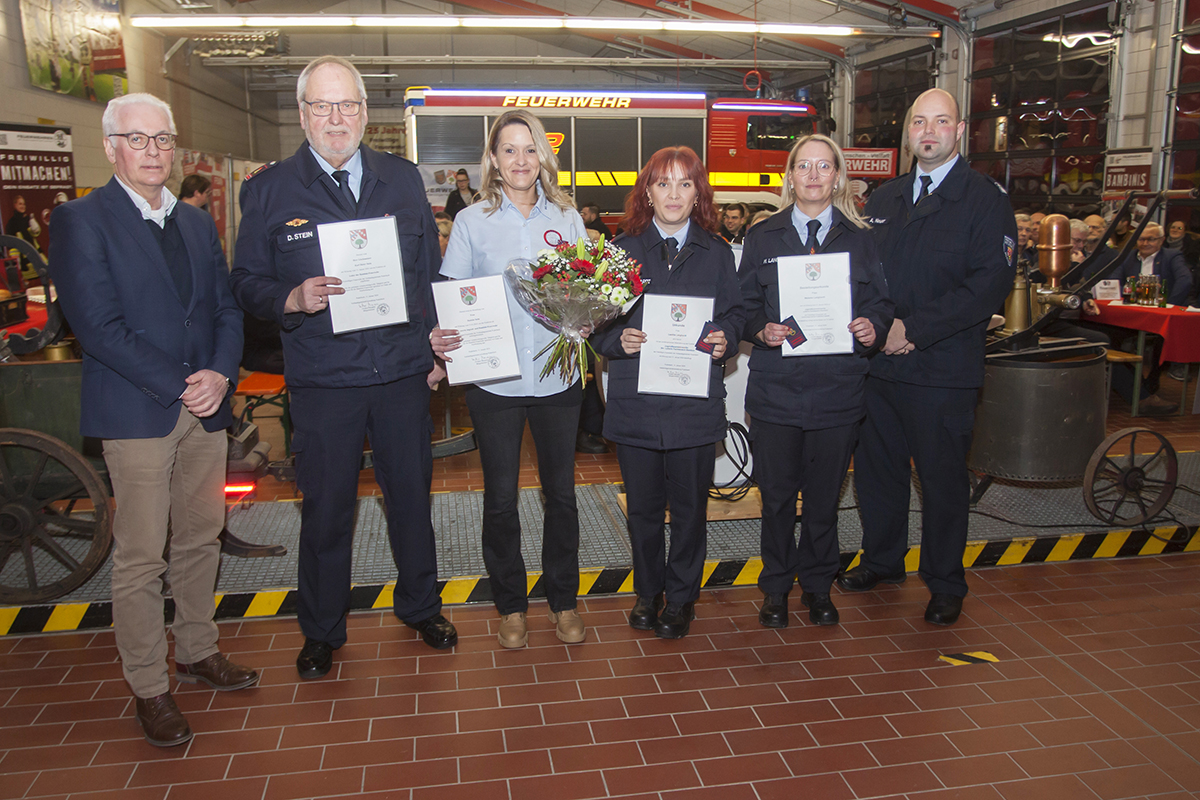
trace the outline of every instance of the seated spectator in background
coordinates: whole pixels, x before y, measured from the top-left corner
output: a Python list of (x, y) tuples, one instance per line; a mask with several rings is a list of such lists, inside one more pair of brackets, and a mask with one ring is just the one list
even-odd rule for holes
[(1192, 275), (1181, 252), (1164, 248), (1165, 235), (1162, 226), (1156, 223), (1149, 223), (1144, 229), (1137, 242), (1137, 251), (1115, 267), (1107, 277), (1124, 281), (1129, 277), (1137, 275), (1157, 275), (1167, 282), (1167, 301), (1171, 304), (1184, 304), (1193, 288)]
[[(1192, 276), (1180, 251), (1164, 249), (1165, 234), (1162, 227), (1156, 223), (1150, 223), (1144, 229), (1137, 242), (1138, 250), (1124, 261), (1107, 267), (1107, 278), (1120, 280), (1123, 284), (1127, 278), (1137, 275), (1158, 275), (1167, 282), (1167, 301), (1172, 304), (1184, 304), (1192, 289)], [(1161, 362), (1162, 338), (1152, 334), (1147, 336), (1147, 361), (1140, 393), (1140, 411), (1148, 415), (1168, 415), (1178, 410), (1178, 405), (1156, 397), (1162, 366)], [(1133, 389), (1132, 372), (1128, 365), (1120, 365), (1122, 369), (1113, 369), (1112, 386), (1127, 402), (1131, 402)], [(1108, 326), (1100, 326), (1116, 346), (1131, 352), (1136, 331)]]
[(1183, 255), (1185, 261), (1192, 273), (1192, 293), (1188, 299), (1189, 305), (1194, 305), (1200, 286), (1200, 236), (1187, 230), (1182, 220), (1176, 220), (1170, 224), (1167, 238), (1164, 244), (1164, 249), (1172, 249), (1180, 251)]
[(1087, 255), (1091, 255), (1102, 244), (1101, 240), (1107, 227), (1107, 223), (1102, 216), (1093, 214), (1084, 218), (1084, 222), (1088, 225), (1089, 233), (1085, 245), (1085, 251)]
[(199, 208), (206, 209), (211, 199), (212, 191), (211, 180), (199, 174), (188, 175), (182, 180), (180, 191), (180, 201)]
[(434, 217), (435, 221), (452, 221), (453, 219), (449, 214), (444, 211), (439, 211), (434, 213)]
[(1030, 214), (1030, 219), (1034, 226), (1032, 237), (1035, 245), (1038, 239), (1038, 234), (1042, 220), (1047, 216), (1045, 212), (1037, 211)]
[[(608, 227), (600, 218), (600, 211), (599, 206), (595, 203), (590, 202), (580, 206), (580, 215), (584, 222), (584, 227), (588, 230), (605, 236), (607, 240), (611, 240), (612, 234)], [(598, 236), (590, 236), (594, 240), (598, 239)]]
[(762, 210), (755, 213), (751, 218), (747, 226), (747, 230), (752, 229), (754, 226), (763, 221), (770, 218), (775, 212), (768, 210)]
[(1027, 277), (1038, 268), (1038, 263), (1036, 246), (1037, 242), (1036, 227), (1028, 213), (1015, 213), (1017, 228), (1017, 256), (1018, 262), (1024, 262)]
[(1127, 210), (1116, 218), (1116, 226), (1113, 234), (1107, 243), (1109, 247), (1118, 251), (1122, 249), (1128, 241), (1132, 233), (1133, 228), (1131, 215)]
[(722, 220), (722, 225), (718, 233), (731, 244), (742, 244), (745, 234), (745, 222), (748, 215), (746, 206), (741, 203), (729, 203), (724, 210)]
[(443, 219), (435, 219), (435, 223), (438, 230), (440, 253), (444, 257), (453, 225), (452, 221)]
[(1071, 260), (1072, 264), (1082, 263), (1087, 257), (1086, 249), (1087, 239), (1090, 232), (1088, 224), (1085, 221), (1077, 219), (1072, 219), (1069, 221), (1070, 229), (1070, 235), (1072, 248), (1071, 255)]
[(445, 205), (445, 213), (449, 215), (451, 221), (457, 216), (458, 212), (470, 205), (474, 200), (477, 191), (469, 186), (469, 176), (465, 169), (459, 169), (455, 175), (456, 190), (450, 194)]

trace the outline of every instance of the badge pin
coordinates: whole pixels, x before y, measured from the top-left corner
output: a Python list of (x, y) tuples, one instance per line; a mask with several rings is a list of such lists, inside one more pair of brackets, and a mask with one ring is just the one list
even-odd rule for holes
[(292, 220), (285, 223), (287, 226), (294, 227), (298, 227), (306, 224), (309, 220), (297, 218)]

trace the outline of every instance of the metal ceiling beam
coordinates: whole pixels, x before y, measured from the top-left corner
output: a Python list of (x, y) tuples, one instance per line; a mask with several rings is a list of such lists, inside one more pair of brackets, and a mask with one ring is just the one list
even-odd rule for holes
[[(651, 69), (751, 69), (757, 64), (760, 68), (782, 70), (815, 69), (828, 69), (828, 61), (798, 61), (790, 59), (778, 60), (722, 59), (628, 58), (514, 56), (350, 56), (346, 58), (358, 67), (465, 66), (485, 67), (490, 66), (508, 67), (521, 66), (548, 68), (573, 68), (595, 66), (618, 68), (628, 70)], [(263, 68), (301, 69), (311, 61), (311, 57), (279, 56), (210, 56), (204, 58), (204, 65), (212, 67), (239, 67), (252, 66)]]
[[(661, 3), (656, 0), (619, 0), (619, 2), (656, 11), (667, 11), (681, 17), (743, 22), (756, 21), (751, 18), (691, 0), (685, 3), (676, 3), (665, 0)], [(844, 60), (844, 48), (815, 37), (785, 36), (769, 37), (786, 42), (806, 51), (829, 55)]]

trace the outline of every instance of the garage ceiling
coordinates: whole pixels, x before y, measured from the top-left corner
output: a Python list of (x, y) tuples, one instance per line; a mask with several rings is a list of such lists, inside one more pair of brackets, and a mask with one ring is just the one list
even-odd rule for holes
[(260, 56), (204, 41), (226, 33), (246, 36), (252, 29), (161, 30), (169, 45), (177, 43), (212, 68), (245, 70), (250, 91), (277, 92), (281, 108), (294, 105), (295, 77), (309, 58), (329, 52), (353, 58), (367, 78), (374, 107), (402, 104), (404, 87), (415, 85), (469, 88), (698, 90), (726, 94), (746, 94), (747, 72), (757, 66), (764, 76), (764, 95), (790, 97), (793, 90), (831, 74), (836, 64), (898, 39), (912, 48), (935, 46), (929, 33), (960, 25), (957, 8), (935, 0), (890, 3), (885, 0), (721, 0), (711, 3), (656, 0), (464, 0), (448, 4), (433, 0), (350, 0), (336, 4), (325, 0), (257, 0), (233, 4), (227, 0), (159, 0), (159, 11), (202, 18), (217, 15), (428, 15), (695, 20), (859, 26), (869, 32), (852, 37), (777, 35), (773, 34), (492, 29), (333, 28), (281, 27), (280, 46)]

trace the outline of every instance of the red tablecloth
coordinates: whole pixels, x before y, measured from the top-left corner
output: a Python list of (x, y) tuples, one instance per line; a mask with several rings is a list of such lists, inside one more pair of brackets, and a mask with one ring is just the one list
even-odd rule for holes
[(47, 311), (45, 305), (31, 302), (27, 302), (26, 306), (27, 320), (22, 322), (6, 326), (0, 326), (1, 329), (7, 330), (10, 334), (22, 334), (26, 332), (31, 328), (36, 327), (43, 330), (47, 321)]
[(1165, 340), (1160, 361), (1190, 363), (1200, 362), (1200, 313), (1186, 311), (1181, 307), (1161, 308), (1140, 306), (1113, 305), (1108, 301), (1099, 301), (1100, 314), (1086, 319), (1111, 325), (1158, 334)]

